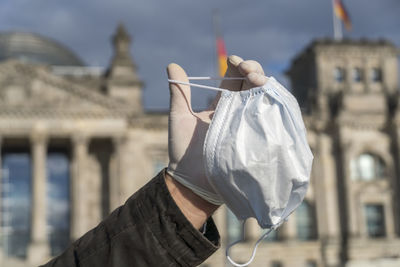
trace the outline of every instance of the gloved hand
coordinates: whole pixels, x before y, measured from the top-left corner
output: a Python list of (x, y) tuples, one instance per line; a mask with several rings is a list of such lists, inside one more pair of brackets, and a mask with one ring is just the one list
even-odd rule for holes
[[(203, 160), (203, 146), (206, 134), (219, 98), (218, 94), (210, 107), (206, 110), (198, 113), (193, 112), (191, 105), (191, 97), (190, 86), (170, 83), (170, 102), (169, 125), (169, 137), (168, 141), (169, 157), (168, 173), (177, 181), (190, 189), (195, 193), (212, 204), (219, 205), (224, 204), (208, 182), (205, 172)], [(261, 86), (265, 84), (267, 79), (261, 66), (258, 62), (249, 60), (245, 61), (237, 56), (230, 56), (228, 59), (228, 68), (225, 77), (245, 77), (245, 80), (226, 80), (222, 81), (220, 87), (234, 91), (246, 90), (255, 87)], [(169, 79), (187, 82), (189, 81), (185, 72), (179, 65), (172, 63), (167, 67), (167, 71)]]

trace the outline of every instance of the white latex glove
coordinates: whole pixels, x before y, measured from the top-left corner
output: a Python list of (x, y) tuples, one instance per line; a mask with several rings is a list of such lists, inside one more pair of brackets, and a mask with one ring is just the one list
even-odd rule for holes
[[(217, 205), (224, 204), (209, 183), (205, 173), (203, 158), (203, 146), (206, 134), (219, 98), (219, 94), (207, 110), (197, 113), (193, 112), (191, 105), (191, 95), (190, 86), (170, 83), (170, 102), (169, 125), (169, 137), (168, 141), (169, 155), (169, 160), (168, 173), (176, 180), (210, 203)], [(258, 62), (249, 60), (245, 61), (239, 57), (231, 55), (228, 59), (228, 68), (225, 77), (245, 77), (245, 80), (226, 80), (221, 83), (220, 87), (234, 91), (244, 90), (264, 85), (267, 79), (261, 66)], [(172, 63), (167, 67), (167, 71), (169, 79), (188, 82), (187, 76), (185, 72), (179, 65)]]

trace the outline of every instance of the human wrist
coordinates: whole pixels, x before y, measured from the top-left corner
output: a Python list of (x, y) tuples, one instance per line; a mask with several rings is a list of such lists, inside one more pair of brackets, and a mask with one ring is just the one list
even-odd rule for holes
[(211, 203), (205, 200), (196, 194), (191, 190), (180, 183), (174, 179), (166, 172), (165, 175), (165, 181), (168, 189), (172, 197), (179, 208), (184, 215), (191, 223), (196, 229), (200, 229), (204, 224), (208, 218), (212, 215), (219, 206)]

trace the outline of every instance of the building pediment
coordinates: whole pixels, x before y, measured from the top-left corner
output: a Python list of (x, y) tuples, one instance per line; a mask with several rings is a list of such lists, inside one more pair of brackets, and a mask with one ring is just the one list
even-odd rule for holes
[(0, 116), (20, 116), (27, 117), (31, 116), (52, 117), (56, 116), (101, 117), (122, 117), (130, 115), (130, 107), (123, 103), (110, 97), (108, 97), (97, 91), (74, 83), (51, 73), (49, 69), (43, 66), (37, 66), (14, 61), (8, 61), (0, 65)]

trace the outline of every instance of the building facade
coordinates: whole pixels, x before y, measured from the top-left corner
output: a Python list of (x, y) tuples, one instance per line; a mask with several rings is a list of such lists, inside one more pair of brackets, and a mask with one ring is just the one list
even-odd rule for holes
[[(61, 252), (71, 242), (93, 227), (162, 169), (168, 163), (167, 140), (167, 114), (147, 113), (143, 108), (141, 98), (143, 85), (136, 73), (136, 67), (130, 53), (130, 38), (123, 26), (119, 26), (112, 39), (114, 54), (109, 67), (105, 71), (85, 66), (79, 58), (60, 44), (38, 35), (26, 33), (0, 33), (0, 142), (1, 146), (0, 221), (0, 266), (34, 266)], [(398, 70), (397, 49), (390, 43), (378, 41), (337, 41), (321, 40), (314, 42), (294, 59), (288, 72), (294, 93), (302, 107), (310, 144), (315, 157), (309, 191), (304, 202), (281, 228), (260, 244), (254, 262), (249, 266), (322, 266), (400, 266), (400, 138), (400, 107), (398, 103)], [(255, 242), (263, 232), (254, 220), (249, 220), (242, 231), (240, 225), (229, 210), (222, 206), (214, 216), (222, 237), (222, 248), (205, 262), (203, 266), (229, 266), (225, 257), (225, 247), (245, 234), (245, 241), (230, 249), (233, 259), (243, 262), (247, 261)]]
[(63, 46), (42, 36), (26, 33), (7, 33), (0, 35), (0, 82), (0, 96), (1, 184), (0, 213), (1, 222), (0, 241), (0, 266), (34, 266), (59, 253), (67, 244), (98, 224), (104, 217), (121, 204), (134, 192), (143, 185), (155, 174), (155, 170), (167, 164), (167, 115), (144, 113), (141, 103), (142, 83), (137, 77), (135, 65), (129, 53), (130, 39), (123, 26), (119, 26), (113, 38), (114, 54), (109, 68), (104, 72), (83, 65), (79, 59)]

